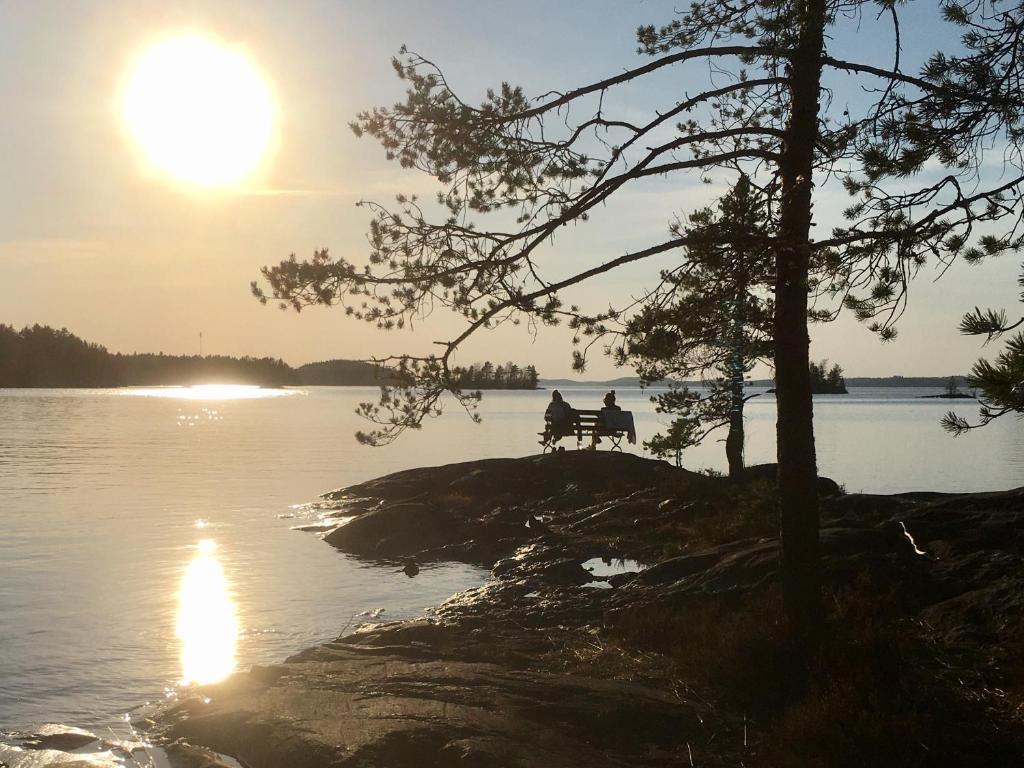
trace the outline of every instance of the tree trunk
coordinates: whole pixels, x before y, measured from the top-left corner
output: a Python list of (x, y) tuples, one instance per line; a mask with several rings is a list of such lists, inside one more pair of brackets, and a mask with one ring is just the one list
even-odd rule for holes
[(799, 633), (812, 632), (821, 619), (817, 494), (812, 402), (809, 372), (809, 339), (807, 323), (813, 160), (817, 131), (826, 0), (797, 0), (799, 41), (790, 61), (789, 84), (791, 104), (780, 167), (782, 188), (778, 245), (776, 251), (775, 317), (774, 322), (777, 411), (777, 444), (782, 546), (782, 587), (790, 622)]
[(742, 480), (744, 473), (744, 459), (743, 450), (744, 436), (742, 396), (738, 408), (734, 405), (730, 413), (730, 421), (728, 434), (726, 440), (726, 451), (729, 469), (729, 476), (731, 480), (736, 481)]
[(747, 290), (745, 270), (742, 264), (746, 254), (742, 254), (739, 259), (740, 267), (737, 277), (737, 288), (733, 311), (732, 347), (729, 362), (729, 392), (730, 396), (729, 419), (729, 428), (725, 446), (728, 463), (730, 480), (741, 481), (744, 474), (744, 430), (743, 419), (745, 359), (743, 350), (745, 321), (744, 302)]

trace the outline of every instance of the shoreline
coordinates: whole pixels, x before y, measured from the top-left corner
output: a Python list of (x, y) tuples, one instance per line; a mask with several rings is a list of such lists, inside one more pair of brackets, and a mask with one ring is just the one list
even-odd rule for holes
[[(279, 664), (260, 666), (163, 708), (143, 724), (166, 742), (185, 741), (237, 757), (247, 766), (575, 765), (589, 760), (612, 765), (671, 765), (699, 754), (701, 764), (746, 760), (748, 764), (778, 764), (780, 743), (803, 755), (834, 725), (835, 704), (809, 682), (796, 691), (771, 675), (772, 665), (742, 660), (787, 645), (770, 618), (779, 610), (775, 580), (777, 544), (772, 530), (772, 466), (754, 467), (744, 487), (628, 454), (580, 452), (518, 459), (493, 459), (399, 472), (324, 495), (350, 522), (323, 535), (326, 542), (355, 557), (396, 565), (445, 560), (489, 566), (493, 579), (482, 587), (455, 595), (419, 620), (363, 625), (334, 641), (301, 651)], [(843, 658), (865, 644), (891, 655), (914, 649), (896, 675), (914, 680), (894, 697), (895, 713), (905, 711), (932, 749), (976, 757), (982, 735), (988, 757), (1001, 760), (1022, 746), (1020, 728), (1009, 728), (1009, 702), (987, 701), (984, 713), (964, 715), (960, 693), (933, 661), (978, 684), (975, 697), (1007, 684), (1003, 664), (977, 662), (979, 632), (1008, 636), (995, 647), (1010, 648), (1009, 619), (1024, 617), (1024, 604), (1004, 598), (1010, 585), (1024, 586), (1008, 558), (1020, 561), (1016, 516), (1024, 510), (1024, 490), (976, 494), (841, 495), (836, 484), (822, 478), (824, 567), (828, 592), (837, 606), (829, 620)], [(857, 749), (875, 749), (873, 739), (920, 756), (901, 733), (907, 723), (886, 712), (892, 733), (881, 737), (875, 722)], [(857, 681), (849, 693), (895, 683), (890, 672), (875, 680), (867, 663), (843, 671)], [(587, 571), (595, 557), (634, 561), (608, 577)], [(850, 621), (855, 612), (877, 616), (879, 636), (862, 637), (865, 621)], [(790, 730), (796, 717), (803, 718), (796, 747)], [(729, 680), (744, 669), (750, 678), (743, 687)], [(933, 706), (923, 709), (914, 691), (926, 692)], [(954, 714), (959, 725), (950, 732), (939, 725)], [(930, 668), (916, 658), (927, 650)]]

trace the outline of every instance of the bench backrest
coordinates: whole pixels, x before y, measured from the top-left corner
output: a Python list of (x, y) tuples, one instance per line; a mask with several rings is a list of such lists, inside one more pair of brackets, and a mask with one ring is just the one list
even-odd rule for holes
[[(574, 430), (582, 434), (589, 434), (596, 430), (603, 430), (608, 431), (604, 426), (602, 422), (602, 411), (596, 409), (592, 410), (584, 409), (573, 409), (573, 426)], [(545, 414), (545, 424), (551, 424), (551, 418), (549, 414)], [(626, 429), (616, 429), (615, 432), (625, 433)], [(630, 413), (627, 410), (622, 413)]]

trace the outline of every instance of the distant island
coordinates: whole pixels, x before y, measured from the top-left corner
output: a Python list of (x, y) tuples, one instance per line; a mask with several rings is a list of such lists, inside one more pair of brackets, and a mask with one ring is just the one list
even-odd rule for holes
[(474, 364), (464, 368), (456, 368), (454, 372), (456, 384), (462, 389), (471, 390), (533, 390), (538, 388), (539, 375), (534, 365), (520, 366), (512, 362), (496, 365), (488, 362)]
[[(295, 369), (298, 379), (297, 384), (308, 386), (364, 386), (399, 383), (393, 372), (370, 362), (336, 359), (327, 361), (307, 364)], [(489, 361), (464, 367), (456, 367), (452, 371), (456, 386), (465, 390), (476, 390), (537, 389), (539, 374), (533, 365), (521, 366), (512, 362), (496, 365)]]
[(340, 359), (331, 360), (305, 364), (293, 370), (296, 377), (294, 384), (309, 386), (377, 386), (381, 384), (396, 383), (397, 379), (391, 372), (377, 365), (364, 361)]
[(918, 396), (924, 399), (968, 399), (977, 400), (977, 395), (973, 392), (964, 392), (959, 389), (959, 384), (956, 377), (949, 377), (946, 383), (944, 391), (939, 394)]
[[(395, 374), (386, 368), (367, 361), (335, 359), (292, 367), (281, 359), (214, 355), (168, 355), (161, 353), (111, 353), (104, 346), (86, 341), (67, 330), (38, 325), (26, 327), (21, 330), (0, 323), (0, 388), (102, 388), (128, 386), (186, 386), (216, 383), (246, 384), (268, 387), (297, 386), (375, 386), (398, 383)], [(454, 370), (459, 386), (465, 389), (537, 389), (538, 375), (535, 366), (486, 362)]]
[[(835, 364), (829, 370), (827, 359), (819, 362), (810, 361), (809, 370), (811, 389), (812, 394), (849, 394), (842, 369), (839, 365)], [(773, 386), (765, 392), (772, 393), (776, 391)]]
[(843, 370), (838, 364), (834, 364), (829, 369), (827, 359), (819, 362), (810, 361), (809, 369), (812, 394), (848, 394), (846, 381), (843, 375)]

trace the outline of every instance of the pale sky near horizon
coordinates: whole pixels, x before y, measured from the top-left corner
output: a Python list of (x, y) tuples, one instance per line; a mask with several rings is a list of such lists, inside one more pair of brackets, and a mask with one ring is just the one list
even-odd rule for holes
[[(669, 20), (674, 3), (651, 0), (590, 0), (584, 3), (379, 0), (371, 2), (263, 2), (224, 0), (200, 2), (9, 0), (0, 4), (0, 95), (9, 118), (0, 125), (3, 183), (0, 187), (0, 280), (6, 289), (0, 323), (63, 326), (114, 351), (196, 352), (201, 331), (206, 353), (281, 357), (291, 363), (430, 349), (432, 340), (451, 337), (459, 325), (439, 312), (416, 325), (416, 330), (381, 334), (334, 309), (314, 308), (297, 315), (258, 305), (248, 291), (261, 266), (323, 247), (358, 262), (366, 256), (367, 211), (353, 206), (361, 197), (389, 201), (398, 191), (431, 192), (430, 179), (387, 162), (373, 139), (356, 139), (346, 125), (358, 111), (399, 100), (404, 90), (388, 63), (402, 43), (441, 64), (458, 90), (473, 102), (504, 79), (523, 84), (530, 95), (573, 87), (639, 64), (633, 35), (637, 24)], [(277, 117), (272, 149), (256, 174), (236, 190), (199, 192), (152, 172), (131, 142), (120, 115), (120, 95), (138, 53), (157, 40), (184, 33), (197, 34), (245, 51), (270, 90)], [(1018, 258), (1006, 257), (979, 267), (954, 266), (939, 282), (931, 265), (911, 287), (911, 303), (896, 341), (885, 346), (850, 317), (812, 331), (812, 357), (837, 360), (850, 375), (943, 375), (964, 372), (979, 355), (993, 353), (955, 331), (961, 314), (978, 304), (1016, 310)], [(561, 269), (607, 259), (663, 239), (670, 216), (712, 201), (716, 189), (678, 178), (637, 189), (596, 214), (591, 222), (560, 235), (554, 253)], [(463, 363), (486, 359), (534, 363), (547, 378), (569, 375), (570, 347), (566, 330), (542, 330), (536, 341), (521, 327), (479, 334), (458, 357)], [(665, 261), (607, 276), (578, 295), (598, 304), (638, 291)], [(886, 35), (849, 25), (849, 38), (837, 39), (833, 46), (889, 58)], [(942, 37), (939, 27), (925, 23), (903, 26), (908, 59)], [(627, 113), (674, 101), (644, 87), (615, 98)], [(819, 231), (826, 231), (845, 201), (825, 190), (816, 207)], [(692, 90), (704, 80), (702, 74), (677, 68), (656, 83)], [(596, 356), (586, 376), (598, 379), (630, 373)]]

